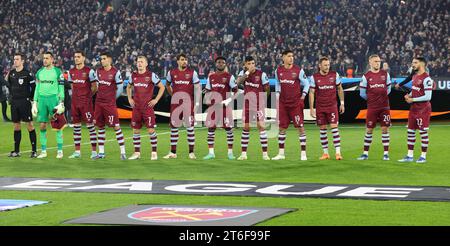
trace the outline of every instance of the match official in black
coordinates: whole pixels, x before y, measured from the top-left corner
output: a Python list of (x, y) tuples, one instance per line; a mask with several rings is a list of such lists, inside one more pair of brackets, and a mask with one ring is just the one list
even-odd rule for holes
[(21, 127), (21, 121), (27, 123), (27, 127), (32, 148), (31, 158), (37, 158), (36, 145), (36, 132), (33, 123), (32, 113), (31, 111), (33, 98), (35, 87), (35, 81), (34, 77), (29, 71), (24, 68), (25, 56), (22, 54), (14, 54), (14, 68), (8, 73), (6, 81), (11, 95), (11, 117), (14, 124), (14, 150), (9, 155), (9, 157), (20, 157)]

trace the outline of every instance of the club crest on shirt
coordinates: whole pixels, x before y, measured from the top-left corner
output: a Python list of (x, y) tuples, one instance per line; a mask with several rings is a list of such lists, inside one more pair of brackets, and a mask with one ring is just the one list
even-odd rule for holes
[[(86, 77), (87, 75), (87, 73), (83, 72), (82, 75), (82, 77)], [(72, 74), (72, 76), (73, 76), (73, 75)]]
[(148, 82), (150, 81), (150, 77), (145, 77), (145, 81)]
[(24, 79), (20, 78), (18, 81), (19, 85), (22, 85), (24, 83)]
[(226, 83), (227, 79), (228, 78), (222, 78), (222, 82), (225, 83)]
[(191, 77), (191, 75), (189, 74), (185, 74), (185, 78), (188, 79), (192, 78)]
[(255, 81), (260, 81), (261, 77), (260, 79), (260, 76), (255, 76)]
[(292, 74), (292, 78), (293, 76), (295, 78), (297, 75), (294, 71)]

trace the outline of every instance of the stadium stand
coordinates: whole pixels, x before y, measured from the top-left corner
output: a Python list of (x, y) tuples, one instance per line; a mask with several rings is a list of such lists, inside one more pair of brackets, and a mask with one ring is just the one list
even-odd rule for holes
[(315, 69), (318, 55), (331, 55), (336, 70), (344, 76), (350, 71), (354, 77), (360, 75), (366, 70), (366, 57), (372, 53), (378, 53), (389, 65), (391, 74), (398, 76), (404, 75), (414, 55), (422, 55), (428, 59), (432, 76), (450, 76), (448, 60), (449, 40), (448, 17), (449, 2), (433, 0), (419, 1), (379, 1), (357, 0), (329, 1), (325, 0), (285, 1), (268, 0), (256, 1), (232, 0), (223, 1), (187, 0), (143, 0), (101, 1), (81, 0), (77, 1), (49, 0), (34, 1), (28, 0), (6, 0), (0, 2), (0, 66), (6, 71), (11, 68), (13, 53), (19, 51), (25, 53), (30, 62), (30, 70), (35, 71), (40, 67), (42, 54), (48, 50), (56, 53), (57, 65), (69, 70), (72, 63), (72, 51), (83, 48), (92, 62), (102, 50), (111, 50), (118, 67), (123, 71), (131, 71), (135, 59), (138, 54), (149, 56), (151, 69), (163, 77), (166, 71), (175, 65), (175, 54), (185, 52), (191, 57), (190, 63), (199, 73), (200, 77), (205, 77), (211, 68), (215, 57), (222, 54), (228, 57), (229, 70), (236, 75), (246, 54), (254, 55), (262, 69), (272, 76), (280, 60), (280, 52), (288, 47), (296, 52), (297, 62), (303, 66), (309, 75)]

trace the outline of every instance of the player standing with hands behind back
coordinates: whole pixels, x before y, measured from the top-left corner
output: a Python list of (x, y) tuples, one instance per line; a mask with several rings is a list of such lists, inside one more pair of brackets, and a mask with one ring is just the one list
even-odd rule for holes
[(294, 54), (292, 50), (287, 50), (282, 53), (283, 65), (278, 67), (275, 73), (277, 83), (276, 84), (276, 88), (278, 105), (279, 133), (278, 137), (279, 145), (279, 154), (271, 160), (281, 160), (285, 159), (284, 147), (286, 136), (286, 131), (291, 121), (298, 130), (300, 146), (301, 146), (300, 157), (301, 160), (307, 160), (306, 151), (306, 137), (304, 125), (304, 114), (303, 116), (304, 102), (305, 98), (308, 93), (310, 85), (303, 69), (294, 64)]
[(84, 121), (89, 132), (91, 147), (91, 158), (94, 159), (97, 157), (96, 147), (97, 149), (97, 138), (95, 130), (95, 126), (93, 122), (94, 118), (93, 101), (93, 95), (97, 90), (97, 83), (95, 71), (85, 65), (85, 55), (83, 51), (76, 51), (74, 54), (74, 59), (75, 67), (69, 70), (68, 76), (68, 80), (71, 85), (73, 93), (73, 99), (71, 105), (71, 115), (74, 126), (73, 129), (73, 136), (75, 148), (75, 152), (68, 158), (72, 159), (81, 157), (81, 123)]
[(388, 96), (391, 91), (391, 82), (389, 74), (385, 70), (381, 70), (381, 58), (377, 55), (370, 55), (369, 60), (370, 70), (362, 76), (362, 80), (360, 84), (360, 96), (366, 100), (367, 102), (366, 132), (364, 140), (363, 154), (357, 160), (367, 160), (370, 146), (372, 142), (372, 134), (377, 122), (380, 122), (382, 133), (382, 142), (384, 149), (383, 160), (389, 160), (389, 128), (391, 124), (389, 102), (389, 98)]
[[(310, 91), (309, 95), (310, 111), (311, 117), (316, 118), (317, 125), (320, 127), (320, 136), (323, 154), (319, 160), (330, 159), (328, 149), (327, 124), (330, 124), (331, 130), (333, 137), (333, 141), (336, 152), (335, 154), (336, 160), (342, 160), (342, 157), (340, 149), (340, 136), (338, 128), (339, 115), (344, 113), (345, 109), (344, 102), (344, 93), (339, 74), (334, 71), (330, 71), (330, 59), (326, 57), (319, 58), (319, 71), (310, 77)], [(336, 92), (337, 92), (340, 100), (339, 113), (338, 112), (336, 101)], [(316, 100), (317, 113), (314, 107), (314, 102)]]
[(112, 65), (112, 57), (110, 53), (106, 52), (100, 55), (102, 68), (97, 69), (96, 74), (96, 78), (98, 82), (98, 87), (94, 113), (95, 124), (98, 129), (98, 141), (99, 151), (97, 159), (105, 159), (105, 153), (104, 147), (105, 141), (105, 127), (106, 125), (113, 128), (115, 132), (117, 141), (120, 148), (120, 156), (121, 160), (127, 160), (126, 155), (124, 137), (120, 125), (116, 103), (116, 98), (120, 95), (123, 90), (123, 83), (120, 71)]
[(188, 67), (188, 58), (184, 53), (177, 55), (177, 63), (178, 67), (171, 70), (167, 73), (166, 80), (166, 88), (168, 93), (172, 96), (170, 108), (170, 129), (171, 127), (170, 142), (171, 148), (169, 153), (162, 158), (167, 159), (173, 159), (177, 158), (177, 154), (176, 154), (179, 135), (178, 127), (182, 126), (182, 123), (185, 123), (189, 148), (189, 159), (197, 159), (194, 153), (195, 141), (195, 132), (194, 128), (195, 122), (195, 113), (200, 104), (197, 100), (201, 98), (201, 87), (198, 73), (194, 70)]
[[(147, 127), (150, 141), (152, 147), (151, 160), (157, 160), (157, 137), (155, 129), (156, 124), (154, 111), (153, 109), (163, 95), (165, 88), (156, 74), (148, 70), (148, 62), (146, 56), (137, 56), (137, 71), (132, 73), (131, 78), (126, 90), (129, 102), (133, 109), (131, 125), (133, 129), (133, 140), (135, 151), (129, 159), (133, 160), (140, 159), (140, 140), (141, 138), (140, 131), (144, 122)], [(152, 99), (155, 85), (159, 89), (156, 98)], [(132, 90), (134, 87), (134, 98), (132, 95)]]

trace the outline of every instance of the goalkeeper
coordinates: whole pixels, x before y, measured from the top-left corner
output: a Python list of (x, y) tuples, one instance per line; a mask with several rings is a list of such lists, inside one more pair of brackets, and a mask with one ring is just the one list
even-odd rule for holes
[[(36, 158), (47, 158), (47, 124), (49, 121), (49, 116), (54, 114), (54, 108), (57, 114), (62, 114), (64, 111), (64, 77), (61, 69), (53, 66), (54, 58), (52, 52), (45, 52), (43, 58), (43, 66), (36, 74), (36, 86), (32, 108), (32, 113), (34, 117), (37, 117), (37, 120), (40, 124), (40, 132), (41, 154)], [(56, 130), (57, 154), (56, 158), (61, 159), (63, 156), (63, 135), (62, 128)]]

